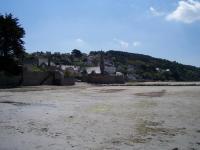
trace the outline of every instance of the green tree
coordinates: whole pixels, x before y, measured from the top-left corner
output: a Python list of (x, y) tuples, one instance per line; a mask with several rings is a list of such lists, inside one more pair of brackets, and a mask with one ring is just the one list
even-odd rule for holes
[(18, 19), (13, 17), (12, 14), (6, 14), (4, 15), (0, 15), (0, 56), (2, 56), (6, 58), (20, 58), (24, 53), (24, 45), (23, 47), (24, 41), (21, 39), (24, 37), (25, 33), (24, 29), (21, 26), (18, 21)]
[(78, 58), (82, 57), (82, 54), (80, 50), (74, 49), (74, 51), (73, 49), (71, 53), (74, 57)]
[(20, 69), (21, 70), (18, 66), (19, 63), (22, 59), (25, 52), (24, 45), (24, 41), (21, 39), (24, 37), (25, 33), (24, 29), (23, 29), (19, 23), (18, 19), (12, 16), (12, 14), (8, 14), (2, 15), (0, 13), (0, 71), (2, 70), (12, 74), (16, 74), (20, 73)]

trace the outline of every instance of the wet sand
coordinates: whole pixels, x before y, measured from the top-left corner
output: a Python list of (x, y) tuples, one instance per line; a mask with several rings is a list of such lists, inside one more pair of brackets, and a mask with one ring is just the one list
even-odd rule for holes
[(200, 149), (200, 86), (98, 86), (78, 83), (80, 84), (70, 87), (43, 86), (35, 87), (25, 87), (13, 89), (6, 89), (0, 90), (0, 150), (68, 150), (134, 150), (171, 150), (177, 148), (181, 150), (196, 150)]

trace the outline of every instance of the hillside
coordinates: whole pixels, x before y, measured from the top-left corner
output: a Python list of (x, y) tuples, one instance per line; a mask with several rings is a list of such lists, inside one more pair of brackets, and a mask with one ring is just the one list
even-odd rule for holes
[[(185, 81), (199, 81), (200, 79), (200, 68), (188, 65), (184, 65), (176, 62), (172, 62), (164, 59), (155, 58), (147, 55), (137, 54), (119, 51), (115, 51), (111, 50), (105, 53), (105, 55), (108, 59), (112, 60), (119, 71), (121, 71), (126, 74), (134, 74), (139, 77), (138, 78), (142, 79), (153, 80), (166, 80)], [(134, 70), (129, 68), (133, 67), (135, 69)]]
[[(200, 68), (188, 65), (184, 65), (174, 61), (173, 62), (168, 60), (157, 58), (152, 57), (147, 55), (138, 54), (126, 52), (110, 50), (111, 51), (103, 52), (104, 56), (104, 61), (110, 65), (116, 67), (116, 72), (122, 72), (126, 76), (128, 80), (137, 80), (158, 81), (200, 81)], [(60, 53), (58, 52), (51, 54), (51, 60), (57, 65), (70, 65), (79, 66), (83, 71), (85, 67), (92, 67), (100, 65), (100, 57), (101, 51), (92, 51), (88, 54), (83, 53), (79, 50), (75, 49), (70, 53)], [(40, 56), (45, 57), (49, 57), (50, 52), (38, 52), (29, 54), (25, 57), (36, 57)]]

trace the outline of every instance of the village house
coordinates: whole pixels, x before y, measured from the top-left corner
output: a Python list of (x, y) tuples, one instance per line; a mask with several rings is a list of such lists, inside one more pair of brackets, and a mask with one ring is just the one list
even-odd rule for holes
[(109, 60), (105, 60), (104, 63), (104, 69), (105, 73), (111, 75), (115, 75), (116, 73), (116, 68), (113, 63), (113, 62)]
[(73, 75), (78, 76), (80, 76), (80, 67), (79, 66), (67, 65), (57, 65), (57, 69), (58, 67), (62, 72), (66, 72), (66, 71)]
[(88, 74), (92, 74), (93, 73), (97, 74), (101, 74), (100, 66), (96, 66), (98, 67), (86, 67), (85, 69), (87, 73)]
[(43, 57), (39, 57), (37, 58), (26, 58), (23, 63), (24, 68), (29, 71), (32, 71), (33, 67), (37, 67), (46, 68), (48, 67), (53, 68), (51, 67), (55, 68), (56, 64), (55, 66), (55, 63), (51, 62), (48, 58)]
[(116, 72), (116, 76), (123, 76), (123, 73), (119, 72)]
[(154, 69), (158, 72), (170, 72), (172, 70), (168, 69), (162, 69), (157, 67), (157, 68)]
[(86, 65), (91, 66), (93, 65), (93, 58), (94, 60), (93, 56), (88, 56), (87, 59)]
[(106, 73), (110, 75), (112, 75), (116, 74), (116, 67), (112, 66), (105, 66), (104, 70), (105, 72)]
[(39, 57), (38, 60), (38, 67), (46, 68), (49, 67), (56, 67), (55, 63), (54, 63), (48, 58), (43, 57)]

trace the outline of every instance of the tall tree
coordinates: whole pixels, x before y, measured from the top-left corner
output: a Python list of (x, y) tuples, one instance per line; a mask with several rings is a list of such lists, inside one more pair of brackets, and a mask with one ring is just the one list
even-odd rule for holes
[(24, 53), (24, 49), (25, 51), (23, 44), (24, 46), (24, 41), (21, 39), (24, 37), (25, 33), (24, 29), (21, 26), (18, 19), (12, 16), (12, 14), (7, 14), (3, 15), (0, 15), (0, 56), (4, 57), (5, 58), (20, 58)]
[(74, 49), (74, 51), (73, 49), (71, 53), (74, 57), (78, 58), (82, 57), (82, 54), (80, 50)]
[(24, 46), (24, 41), (21, 39), (24, 37), (25, 33), (24, 29), (23, 29), (19, 23), (18, 19), (12, 16), (12, 14), (8, 14), (2, 15), (0, 13), (0, 71), (2, 70), (12, 74), (19, 74), (21, 69), (18, 65), (21, 60), (22, 63), (23, 56), (25, 52)]
[(101, 74), (104, 75), (105, 71), (104, 57), (104, 53), (105, 52), (101, 51), (100, 56), (100, 66)]

